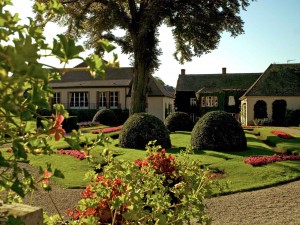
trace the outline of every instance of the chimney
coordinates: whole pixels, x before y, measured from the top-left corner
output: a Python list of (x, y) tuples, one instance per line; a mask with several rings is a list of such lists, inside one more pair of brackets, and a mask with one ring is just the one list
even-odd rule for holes
[(181, 75), (185, 75), (185, 69), (181, 69)]
[(226, 73), (226, 67), (223, 67), (222, 70), (222, 74), (225, 75)]

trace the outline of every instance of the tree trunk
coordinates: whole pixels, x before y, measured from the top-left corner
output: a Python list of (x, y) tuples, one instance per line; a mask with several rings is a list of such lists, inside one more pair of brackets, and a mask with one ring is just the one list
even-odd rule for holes
[(151, 74), (151, 71), (153, 71), (153, 49), (155, 49), (155, 45), (153, 45), (155, 38), (155, 30), (148, 30), (148, 32), (141, 34), (142, 32), (134, 38), (133, 42), (135, 51), (134, 52), (134, 74), (131, 92), (131, 98), (130, 115), (141, 112), (146, 112), (147, 105), (148, 91), (148, 85)]

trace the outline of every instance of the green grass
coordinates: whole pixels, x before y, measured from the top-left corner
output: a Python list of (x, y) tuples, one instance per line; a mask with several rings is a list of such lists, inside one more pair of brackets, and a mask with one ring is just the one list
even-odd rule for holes
[[(224, 152), (206, 151), (196, 151), (190, 158), (200, 160), (203, 166), (220, 171), (224, 171), (224, 175), (218, 180), (220, 184), (230, 183), (229, 188), (220, 193), (216, 186), (214, 189), (214, 194), (224, 194), (249, 190), (272, 186), (298, 179), (300, 179), (300, 161), (288, 161), (278, 162), (259, 167), (254, 167), (243, 162), (247, 156), (272, 155), (275, 153), (272, 149), (256, 136), (252, 133), (246, 132), (248, 148), (246, 151)], [(118, 140), (114, 139), (109, 145), (103, 147), (99, 145), (90, 152), (94, 157), (94, 162), (89, 164), (86, 160), (81, 161), (72, 157), (63, 155), (52, 155), (48, 156), (44, 155), (35, 156), (29, 155), (30, 164), (37, 167), (41, 166), (45, 167), (46, 163), (51, 163), (52, 167), (60, 169), (65, 174), (65, 179), (55, 179), (54, 181), (63, 187), (68, 188), (84, 187), (89, 181), (83, 180), (85, 173), (89, 170), (94, 168), (96, 164), (103, 162), (101, 154), (102, 150), (107, 147), (115, 152), (116, 159), (132, 161), (138, 158), (144, 158), (146, 154), (145, 150), (127, 149), (118, 147)], [(300, 153), (300, 137), (294, 139), (288, 140), (281, 139), (270, 133), (273, 128), (259, 128), (259, 130), (255, 130), (265, 136), (278, 147), (291, 151)], [(170, 135), (172, 146), (167, 152), (176, 155), (190, 145), (190, 132), (175, 132)], [(62, 140), (50, 143), (59, 149), (64, 147), (68, 144)], [(85, 134), (92, 139), (97, 136), (94, 134)], [(10, 153), (3, 153), (6, 158)]]

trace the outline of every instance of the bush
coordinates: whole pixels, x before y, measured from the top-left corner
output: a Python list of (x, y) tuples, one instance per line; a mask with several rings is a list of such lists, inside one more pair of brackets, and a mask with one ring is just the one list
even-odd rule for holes
[(284, 126), (286, 114), (287, 108), (286, 110), (287, 104), (285, 100), (275, 100), (272, 104), (272, 122), (274, 126)]
[(78, 118), (78, 122), (81, 122), (92, 121), (92, 120), (94, 116), (97, 112), (99, 110), (93, 109), (68, 109), (69, 115), (72, 116), (76, 116)]
[(255, 103), (254, 108), (254, 118), (257, 119), (263, 119), (268, 117), (267, 114), (267, 106), (266, 102), (262, 100), (259, 100)]
[(165, 125), (170, 132), (181, 131), (191, 131), (193, 128), (194, 123), (193, 122), (188, 114), (184, 112), (176, 112), (172, 113), (168, 116), (167, 117), (164, 122)]
[(238, 121), (229, 114), (223, 111), (214, 111), (206, 114), (196, 123), (192, 131), (191, 136), (191, 145), (197, 149), (205, 150), (226, 151), (239, 151), (247, 149), (247, 143), (244, 131)]
[(300, 109), (296, 109), (298, 110), (287, 110), (286, 120), (285, 122), (286, 126), (300, 126)]
[(112, 110), (108, 109), (100, 109), (94, 116), (92, 122), (98, 122), (104, 125), (110, 126), (114, 126), (118, 125), (118, 120), (115, 114)]
[(124, 124), (119, 136), (119, 143), (121, 147), (128, 148), (144, 149), (148, 142), (156, 140), (157, 145), (161, 145), (164, 148), (171, 148), (171, 143), (169, 133), (163, 122), (155, 116), (145, 113), (137, 113), (130, 116)]
[(129, 110), (127, 109), (111, 109), (115, 114), (117, 118), (118, 122), (118, 125), (121, 125), (128, 119), (129, 115)]

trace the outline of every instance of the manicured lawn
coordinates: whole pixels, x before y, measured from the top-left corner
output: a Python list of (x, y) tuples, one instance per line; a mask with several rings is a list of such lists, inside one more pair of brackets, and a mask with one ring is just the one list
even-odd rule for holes
[[(270, 146), (266, 145), (263, 141), (258, 139), (255, 135), (250, 132), (246, 132), (248, 147), (247, 151), (233, 152), (218, 152), (206, 150), (204, 151), (197, 151), (190, 157), (201, 161), (204, 167), (208, 167), (216, 171), (221, 171), (217, 180), (222, 185), (229, 183), (229, 189), (224, 190), (220, 193), (217, 186), (214, 187), (214, 194), (223, 194), (248, 190), (271, 186), (290, 181), (300, 179), (300, 161), (285, 161), (273, 163), (259, 167), (254, 167), (243, 162), (247, 156), (257, 156), (261, 155), (265, 156), (272, 155), (275, 153)], [(88, 170), (93, 169), (99, 163), (104, 162), (101, 153), (104, 148), (108, 148), (113, 151), (116, 159), (133, 161), (138, 158), (144, 158), (147, 153), (143, 150), (121, 148), (117, 146), (118, 140), (113, 138), (111, 143), (105, 146), (98, 146), (91, 151), (95, 161), (90, 163), (86, 160), (81, 161), (70, 156), (55, 154), (49, 156), (43, 155), (36, 156), (32, 155), (29, 156), (30, 164), (37, 167), (43, 166), (48, 162), (55, 168), (59, 169), (65, 174), (65, 179), (54, 179), (55, 182), (64, 187), (69, 188), (83, 187), (89, 182), (83, 179), (85, 174)], [(300, 137), (287, 140), (279, 138), (270, 133), (273, 128), (257, 128), (253, 130), (260, 133), (261, 135), (265, 136), (278, 147), (283, 148), (288, 151), (300, 153)], [(171, 134), (172, 148), (166, 150), (167, 152), (176, 155), (190, 145), (190, 132), (176, 132)], [(66, 148), (68, 144), (64, 140), (57, 141), (50, 141), (57, 149)], [(84, 135), (94, 140), (97, 135), (88, 133)], [(7, 156), (10, 154), (5, 152), (4, 155)]]

